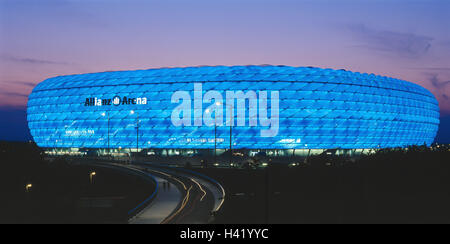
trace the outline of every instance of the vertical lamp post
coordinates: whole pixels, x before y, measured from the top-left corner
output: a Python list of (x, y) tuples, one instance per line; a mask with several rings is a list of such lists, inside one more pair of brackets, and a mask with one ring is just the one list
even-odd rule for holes
[(137, 153), (139, 150), (139, 116), (136, 112), (137, 119), (136, 117), (136, 130), (137, 134), (136, 139)]
[(131, 109), (130, 114), (132, 114), (136, 113), (136, 154), (139, 150), (139, 118), (138, 113), (133, 110), (132, 111)]
[[(214, 164), (217, 164), (216, 150), (217, 146), (216, 141), (217, 143), (217, 122), (216, 115), (215, 113), (214, 124)], [(205, 110), (206, 113), (210, 113), (210, 110), (208, 109)], [(206, 163), (205, 168), (207, 168), (207, 164)]]
[[(232, 160), (232, 134), (233, 118), (232, 119), (233, 113), (233, 106), (232, 108), (231, 104), (224, 104), (226, 106), (224, 107), (229, 108), (230, 114), (229, 112), (230, 124), (230, 133), (229, 142), (230, 140), (229, 149), (230, 153), (229, 160), (229, 164), (231, 168)], [(219, 106), (223, 104), (224, 103), (218, 102), (215, 104)]]
[(93, 182), (93, 178), (96, 174), (96, 172), (92, 172), (89, 174), (90, 180), (90, 184), (94, 183)]
[(233, 120), (232, 115), (233, 117), (233, 109), (230, 105), (230, 140), (229, 138), (230, 143), (229, 147), (230, 153), (229, 159), (230, 161), (229, 163), (231, 167), (232, 161), (232, 153), (233, 155), (232, 146), (232, 132)]
[(217, 150), (216, 152), (217, 148), (217, 116), (215, 113), (214, 117), (215, 115), (214, 122), (214, 129), (215, 127), (214, 132), (214, 162), (215, 160), (214, 165), (218, 164), (217, 163)]
[(112, 155), (110, 153), (110, 120), (109, 111), (106, 112), (102, 113), (102, 116), (107, 116), (107, 142), (108, 156)]

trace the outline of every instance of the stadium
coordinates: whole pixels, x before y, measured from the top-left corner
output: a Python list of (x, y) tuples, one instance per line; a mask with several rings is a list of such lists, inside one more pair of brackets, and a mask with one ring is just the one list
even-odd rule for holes
[(402, 80), (371, 74), (321, 68), (260, 65), (262, 66), (211, 66), (106, 72), (60, 76), (47, 79), (37, 85), (29, 96), (27, 108), (27, 120), (32, 137), (38, 146), (56, 152), (82, 153), (92, 149), (99, 153), (138, 152), (172, 154), (192, 154), (203, 149), (239, 149), (252, 153), (264, 151), (270, 154), (292, 154), (317, 153), (332, 149), (359, 152), (380, 148), (405, 147), (411, 145), (431, 145), (436, 135), (439, 123), (439, 110), (437, 100), (429, 91), (418, 85)]

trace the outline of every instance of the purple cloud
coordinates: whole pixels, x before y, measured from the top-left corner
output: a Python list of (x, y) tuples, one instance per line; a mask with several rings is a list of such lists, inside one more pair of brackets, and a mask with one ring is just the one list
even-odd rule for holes
[(432, 37), (411, 33), (390, 31), (386, 30), (377, 30), (369, 28), (362, 24), (358, 25), (351, 25), (349, 28), (355, 37), (365, 44), (357, 45), (352, 46), (355, 47), (366, 48), (368, 49), (397, 55), (402, 57), (413, 58), (421, 57), (427, 53), (431, 47)]
[(7, 61), (22, 63), (35, 64), (52, 64), (63, 65), (67, 65), (70, 63), (65, 62), (48, 60), (32, 58), (26, 58), (14, 56), (12, 55), (2, 54), (1, 56), (0, 54), (0, 59)]

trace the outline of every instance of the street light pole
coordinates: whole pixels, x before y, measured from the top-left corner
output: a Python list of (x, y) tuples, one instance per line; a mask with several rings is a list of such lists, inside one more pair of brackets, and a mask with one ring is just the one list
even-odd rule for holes
[(110, 120), (109, 111), (106, 111), (106, 114), (105, 112), (100, 115), (105, 116), (107, 116), (107, 142), (108, 156), (110, 156)]
[(91, 185), (93, 182), (93, 178), (96, 174), (96, 172), (94, 171), (89, 174), (90, 180)]
[(230, 140), (229, 138), (230, 142), (230, 153), (229, 160), (230, 160), (229, 164), (231, 167), (232, 161), (232, 153), (233, 155), (232, 150), (232, 125), (233, 121), (232, 116), (233, 115), (232, 112), (232, 108), (230, 105)]
[(109, 111), (107, 111), (107, 117), (108, 123), (107, 128), (108, 126), (107, 130), (108, 136), (108, 153), (109, 157), (111, 156), (110, 149), (110, 120)]
[(132, 114), (136, 113), (136, 147), (137, 151), (135, 152), (138, 152), (139, 146), (139, 117), (138, 113), (133, 110), (132, 111), (131, 109), (130, 114)]
[(232, 119), (233, 113), (233, 106), (232, 108), (231, 104), (224, 104), (220, 102), (218, 102), (215, 104), (219, 106), (221, 105), (225, 105), (225, 108), (229, 108), (230, 114), (229, 118), (230, 120), (230, 135), (229, 142), (230, 140), (229, 149), (230, 154), (229, 159), (229, 164), (231, 168), (232, 160), (232, 134), (233, 118)]
[(215, 132), (214, 141), (214, 165), (217, 165), (217, 151), (216, 153), (217, 145), (217, 119), (216, 121), (217, 116), (215, 114), (215, 130), (214, 134)]
[[(218, 163), (217, 162), (216, 150), (217, 146), (216, 141), (217, 143), (217, 116), (215, 113), (214, 124), (214, 164)], [(206, 109), (205, 111), (206, 113), (210, 113), (212, 112), (208, 109)], [(205, 168), (207, 168), (207, 163), (206, 161)]]
[(137, 133), (136, 140), (137, 151), (136, 152), (140, 151), (139, 150), (139, 117), (137, 113), (136, 116), (137, 114), (136, 125), (136, 129)]

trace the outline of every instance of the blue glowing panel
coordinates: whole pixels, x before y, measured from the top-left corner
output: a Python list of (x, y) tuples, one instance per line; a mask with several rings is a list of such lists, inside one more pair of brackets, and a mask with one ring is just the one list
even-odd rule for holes
[(54, 77), (46, 80), (37, 85), (29, 97), (27, 115), (30, 131), (36, 143), (42, 147), (133, 148), (185, 148), (213, 148), (216, 137), (218, 148), (229, 148), (230, 140), (234, 148), (262, 149), (315, 148), (379, 148), (431, 144), (437, 132), (439, 121), (439, 109), (435, 97), (427, 90), (415, 84), (401, 80), (369, 74), (356, 73), (348, 71), (305, 67), (273, 66), (215, 66), (206, 67), (169, 68), (84, 74)]

